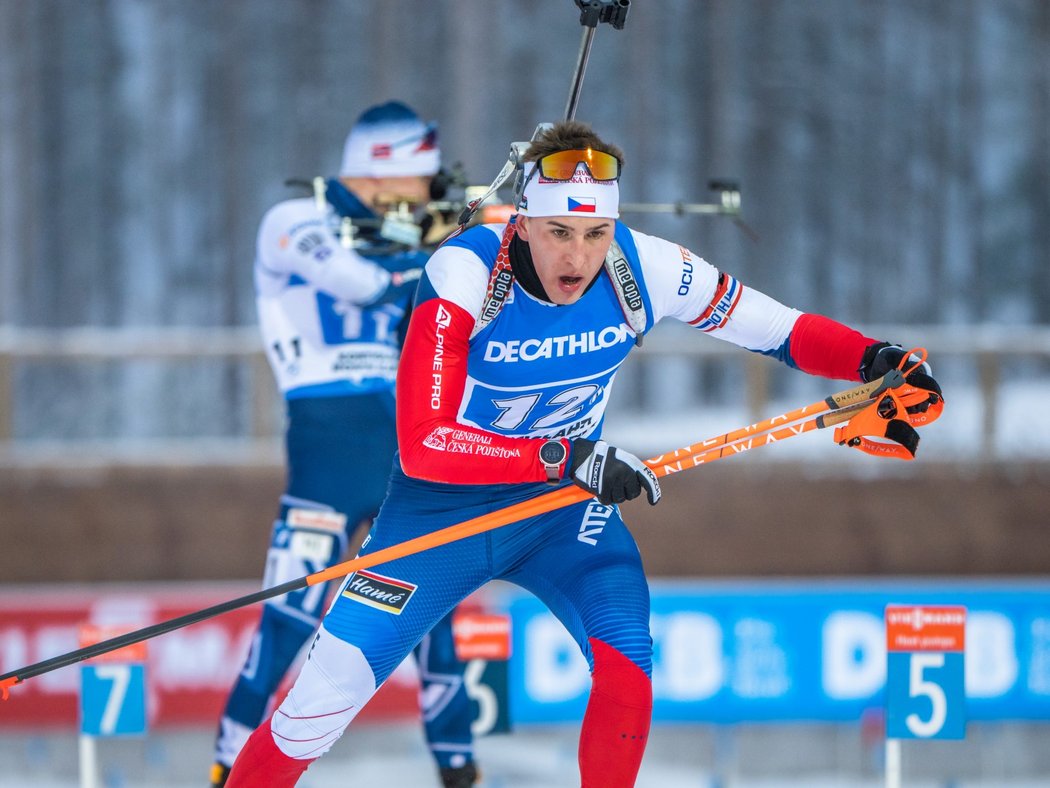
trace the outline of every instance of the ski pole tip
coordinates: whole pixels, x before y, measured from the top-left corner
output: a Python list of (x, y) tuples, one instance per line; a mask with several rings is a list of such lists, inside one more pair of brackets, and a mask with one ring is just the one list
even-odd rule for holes
[(13, 676), (0, 680), (0, 699), (5, 701), (9, 699), (10, 695), (9, 688), (20, 682), (20, 679), (16, 676)]

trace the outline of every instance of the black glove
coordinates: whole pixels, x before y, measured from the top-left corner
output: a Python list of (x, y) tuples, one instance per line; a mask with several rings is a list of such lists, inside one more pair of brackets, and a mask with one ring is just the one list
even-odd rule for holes
[[(901, 346), (883, 342), (870, 345), (863, 355), (860, 370), (861, 377), (866, 382), (878, 379), (891, 370), (901, 366), (901, 362), (908, 353)], [(940, 386), (933, 377), (930, 365), (923, 361), (913, 371), (906, 375), (905, 380), (911, 386), (931, 392), (927, 401), (907, 407), (910, 413), (924, 412), (943, 398)], [(905, 365), (906, 369), (913, 367), (919, 360), (918, 356), (912, 355)]]
[(591, 493), (604, 505), (623, 502), (638, 497), (644, 488), (651, 506), (659, 502), (661, 495), (660, 485), (654, 472), (634, 455), (611, 446), (604, 441), (592, 441), (584, 439), (575, 439), (572, 444), (572, 453), (570, 461), (570, 477), (576, 485)]

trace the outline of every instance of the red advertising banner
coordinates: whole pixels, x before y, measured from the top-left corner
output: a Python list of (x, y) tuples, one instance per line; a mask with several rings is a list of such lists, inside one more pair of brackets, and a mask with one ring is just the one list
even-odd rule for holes
[(453, 620), (453, 633), (457, 657), (463, 661), (478, 659), (504, 661), (509, 659), (511, 652), (511, 620), (508, 614), (495, 614), (472, 613), (457, 611)]
[[(86, 660), (84, 664), (95, 664), (103, 662), (142, 663), (147, 662), (148, 648), (148, 641), (143, 641), (105, 652), (91, 659)], [(85, 648), (126, 634), (131, 630), (127, 627), (111, 626), (102, 627), (91, 624), (85, 624), (79, 628), (79, 648)]]
[[(111, 626), (127, 632), (181, 616), (255, 591), (259, 587), (242, 583), (174, 586), (76, 587), (37, 586), (0, 589), (0, 672), (6, 673), (81, 648), (80, 627), (87, 625), (110, 631)], [(216, 724), (227, 694), (244, 660), (261, 609), (256, 604), (151, 639), (147, 651), (150, 727)], [(0, 703), (0, 728), (77, 726), (80, 665), (71, 665), (32, 678), (11, 688), (10, 699)], [(409, 718), (418, 716), (418, 681), (414, 660), (408, 659), (394, 674), (360, 716), (362, 722)]]
[(885, 610), (885, 616), (888, 652), (925, 652), (929, 651), (960, 652), (964, 651), (965, 640), (966, 608), (962, 606), (898, 605), (888, 605)]

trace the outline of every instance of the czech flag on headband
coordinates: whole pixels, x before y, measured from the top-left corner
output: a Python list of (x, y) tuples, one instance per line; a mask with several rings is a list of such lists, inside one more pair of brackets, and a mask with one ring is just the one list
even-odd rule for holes
[(389, 159), (392, 154), (392, 146), (388, 144), (373, 144), (371, 148), (371, 157), (374, 159)]
[(596, 213), (596, 199), (593, 197), (571, 197), (567, 197), (568, 203), (568, 211), (571, 213)]

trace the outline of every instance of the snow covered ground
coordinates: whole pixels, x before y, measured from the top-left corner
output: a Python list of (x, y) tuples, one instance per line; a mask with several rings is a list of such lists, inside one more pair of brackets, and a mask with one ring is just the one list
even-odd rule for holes
[[(864, 738), (858, 726), (786, 725), (719, 728), (708, 726), (659, 726), (654, 728), (637, 788), (874, 788), (884, 785), (881, 741)], [(902, 757), (903, 785), (914, 788), (1026, 788), (1050, 785), (1050, 756), (1044, 750), (1049, 726), (1015, 724), (973, 727), (963, 742), (904, 742)], [(345, 788), (350, 785), (383, 788), (430, 788), (438, 783), (418, 725), (360, 726), (349, 734), (300, 781), (300, 788)], [(210, 731), (198, 729), (151, 734), (143, 739), (107, 740), (97, 742), (102, 788), (204, 788), (210, 755)], [(576, 764), (577, 728), (572, 726), (520, 729), (510, 735), (482, 738), (477, 745), (485, 788), (571, 788), (579, 785)], [(77, 788), (77, 739), (72, 733), (61, 735), (5, 735), (0, 738), (0, 788)]]

